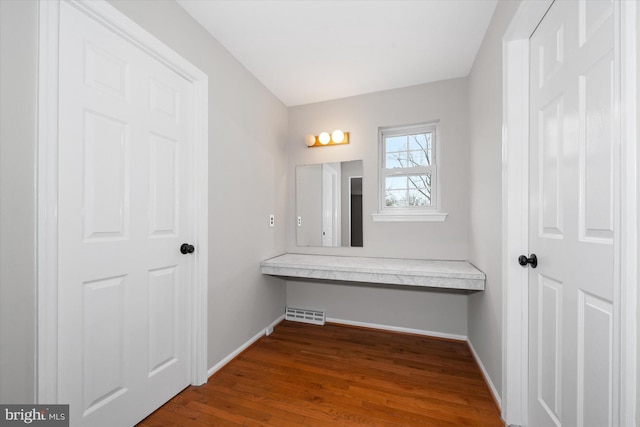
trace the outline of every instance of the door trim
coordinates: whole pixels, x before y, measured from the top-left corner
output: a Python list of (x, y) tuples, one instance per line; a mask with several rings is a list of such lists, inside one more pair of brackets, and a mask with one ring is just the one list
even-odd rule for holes
[(198, 249), (194, 254), (190, 297), (188, 304), (190, 334), (188, 339), (191, 355), (190, 383), (199, 386), (207, 381), (207, 300), (208, 278), (208, 76), (105, 1), (99, 0), (84, 2), (73, 0), (47, 0), (39, 2), (39, 36), (37, 172), (37, 233), (36, 237), (37, 257), (37, 353), (36, 398), (39, 403), (57, 403), (57, 273), (58, 251), (57, 224), (57, 200), (58, 98), (59, 11), (61, 1), (65, 1), (90, 17), (134, 44), (191, 83), (193, 90), (192, 112), (194, 112), (189, 130), (195, 149), (193, 162), (190, 166), (193, 175), (191, 180), (194, 197), (191, 213), (189, 233)]
[[(503, 37), (503, 159), (502, 184), (503, 242), (502, 265), (503, 307), (503, 349), (502, 416), (507, 425), (528, 425), (528, 273), (516, 263), (517, 256), (528, 250), (528, 171), (529, 167), (528, 140), (529, 103), (528, 96), (529, 38), (554, 0), (523, 0)], [(637, 256), (637, 220), (636, 95), (636, 2), (617, 2), (616, 15), (622, 17), (617, 37), (621, 62), (621, 146), (618, 152), (622, 167), (618, 178), (621, 185), (621, 193), (617, 195), (621, 210), (618, 214), (619, 242), (615, 257), (620, 286), (614, 301), (620, 308), (614, 333), (619, 341), (621, 351), (618, 358), (620, 377), (616, 382), (619, 408), (614, 408), (614, 420), (619, 416), (619, 425), (634, 425), (636, 409), (636, 364)]]
[(620, 17), (619, 45), (621, 62), (620, 115), (621, 128), (620, 141), (621, 171), (619, 176), (621, 181), (620, 196), (621, 201), (620, 224), (619, 270), (621, 286), (619, 298), (621, 309), (620, 324), (621, 353), (620, 362), (620, 425), (634, 425), (636, 421), (637, 405), (637, 359), (638, 301), (637, 287), (638, 279), (638, 217), (637, 132), (637, 104), (638, 100), (637, 75), (637, 55), (638, 7), (636, 2), (621, 1), (617, 12)]
[(507, 29), (503, 41), (503, 127), (502, 214), (504, 219), (502, 225), (502, 285), (503, 289), (502, 352), (502, 417), (507, 425), (527, 425), (528, 419), (528, 272), (514, 261), (528, 248), (528, 187), (529, 81), (528, 77), (529, 55), (529, 38), (551, 4), (553, 0), (537, 1), (524, 0)]

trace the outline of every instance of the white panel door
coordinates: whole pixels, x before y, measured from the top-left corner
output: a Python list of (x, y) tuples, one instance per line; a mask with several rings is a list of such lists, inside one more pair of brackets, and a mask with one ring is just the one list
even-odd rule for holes
[(538, 265), (529, 272), (529, 409), (531, 426), (585, 426), (604, 427), (613, 425), (615, 379), (618, 375), (615, 360), (614, 316), (618, 308), (614, 303), (615, 280), (614, 273), (614, 226), (616, 171), (619, 167), (615, 154), (618, 141), (616, 110), (618, 79), (614, 45), (614, 5), (613, 1), (583, 0), (579, 1), (556, 1), (532, 36), (530, 42), (530, 251), (537, 255)]
[(188, 306), (191, 256), (180, 253), (181, 243), (188, 242), (189, 200), (187, 164), (191, 155), (187, 124), (191, 95), (189, 83), (137, 47), (63, 1), (60, 7), (59, 153), (58, 368), (58, 398), (60, 403), (69, 403), (72, 426), (122, 426), (133, 425), (188, 385), (190, 378)]

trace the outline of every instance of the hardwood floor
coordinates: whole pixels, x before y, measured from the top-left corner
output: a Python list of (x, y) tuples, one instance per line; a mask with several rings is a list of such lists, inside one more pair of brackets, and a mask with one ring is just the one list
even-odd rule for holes
[(207, 384), (197, 387), (189, 387), (140, 423), (140, 427), (163, 426), (399, 426), (504, 426), (495, 403), (466, 343), (462, 342), (331, 324), (319, 326), (283, 321), (270, 336), (262, 338), (210, 378)]

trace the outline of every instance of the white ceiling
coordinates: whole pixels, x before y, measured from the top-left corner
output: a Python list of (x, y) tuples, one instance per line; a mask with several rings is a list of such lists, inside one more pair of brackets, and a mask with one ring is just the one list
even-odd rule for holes
[(240, 0), (177, 0), (179, 4), (201, 24), (253, 74), (287, 106), (299, 105), (464, 76), (468, 75), (498, 0), (285, 0), (281, 1), (267, 0), (250, 1)]

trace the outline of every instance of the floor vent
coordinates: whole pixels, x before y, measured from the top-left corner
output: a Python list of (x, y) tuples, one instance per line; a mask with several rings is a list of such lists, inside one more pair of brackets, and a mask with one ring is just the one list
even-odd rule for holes
[(290, 321), (294, 321), (314, 324), (319, 325), (325, 325), (325, 313), (321, 311), (301, 309), (299, 308), (286, 307), (286, 312), (285, 319)]

